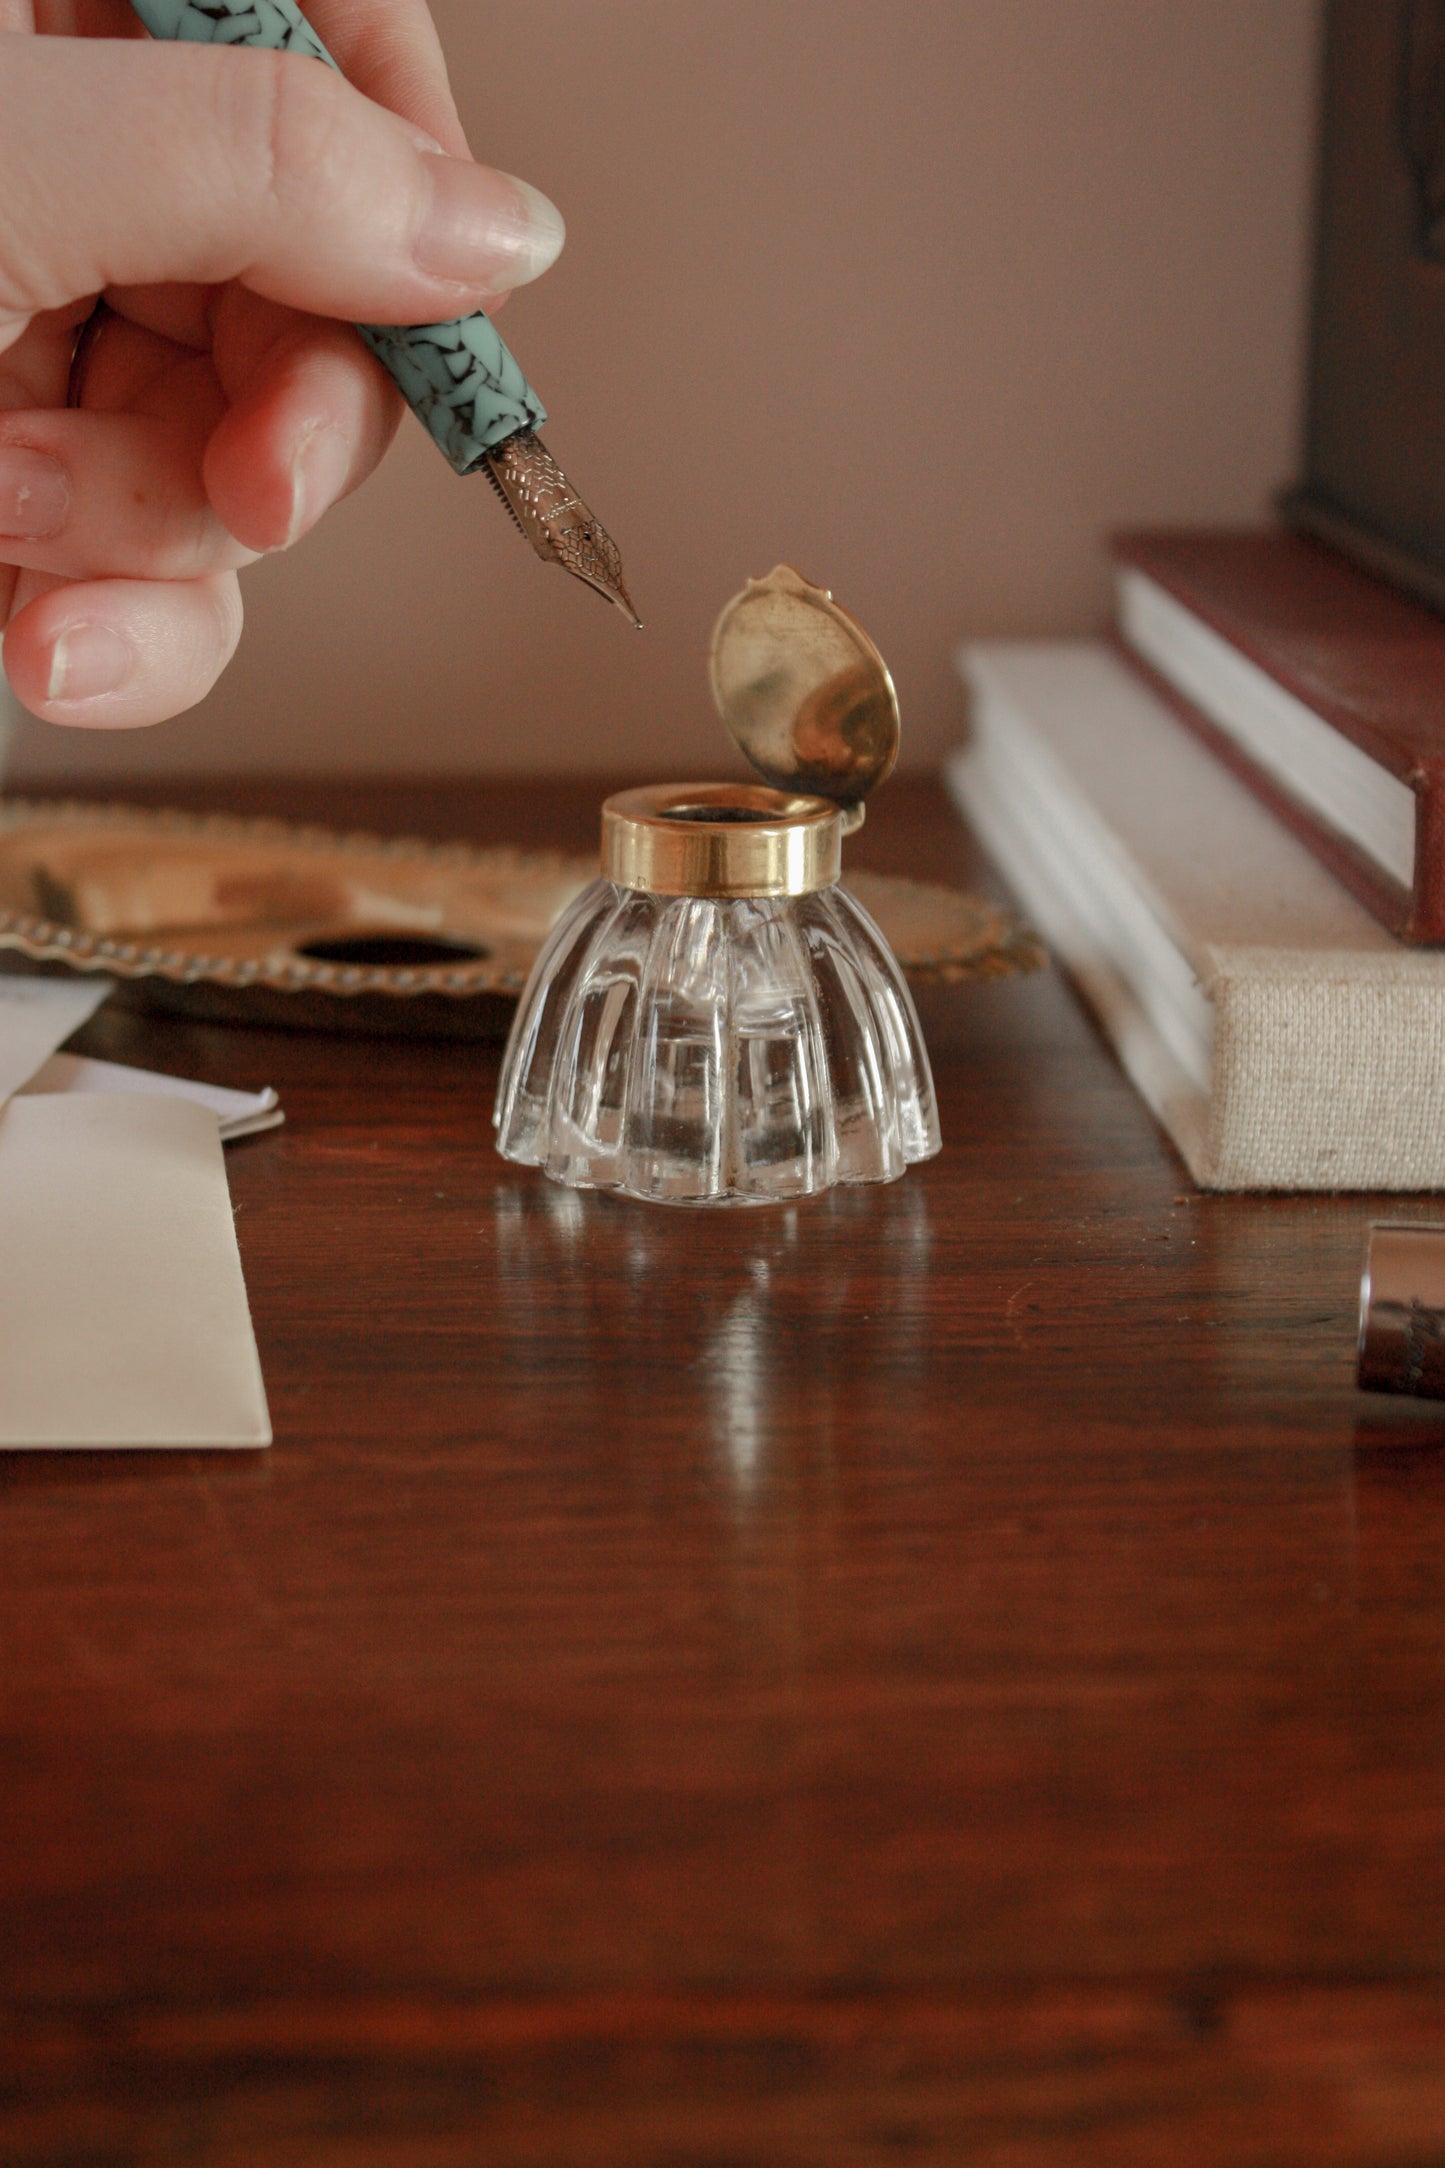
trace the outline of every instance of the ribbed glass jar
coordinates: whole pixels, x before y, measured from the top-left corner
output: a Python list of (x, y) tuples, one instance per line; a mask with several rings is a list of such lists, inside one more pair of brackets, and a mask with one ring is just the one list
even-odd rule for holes
[(500, 1153), (570, 1186), (612, 1189), (643, 1200), (687, 1205), (769, 1203), (815, 1194), (836, 1184), (888, 1181), (941, 1148), (933, 1085), (913, 1002), (884, 938), (857, 902), (836, 884), (799, 896), (728, 899), (659, 895), (601, 879), (575, 900), (540, 953), (521, 1001), (504, 1060), (495, 1118)]

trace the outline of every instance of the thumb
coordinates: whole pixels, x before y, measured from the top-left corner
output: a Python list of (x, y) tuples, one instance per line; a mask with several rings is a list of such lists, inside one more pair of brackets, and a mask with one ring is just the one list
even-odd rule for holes
[(26, 319), (112, 285), (240, 281), (267, 297), (312, 312), (374, 322), (417, 323), (452, 318), (547, 268), (562, 247), (562, 218), (543, 195), (513, 177), (439, 153), (407, 123), (363, 97), (327, 66), (297, 55), (224, 47), (7, 35), (0, 35), (0, 311), (12, 319), (12, 338)]

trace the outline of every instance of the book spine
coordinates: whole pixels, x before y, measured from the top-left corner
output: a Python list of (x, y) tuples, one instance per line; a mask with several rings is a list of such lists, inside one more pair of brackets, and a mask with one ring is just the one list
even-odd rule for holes
[(1410, 779), (1416, 794), (1416, 878), (1412, 912), (1403, 939), (1425, 943), (1445, 943), (1445, 784), (1438, 775), (1417, 775)]
[(1415, 944), (1445, 943), (1445, 797), (1435, 779), (1418, 775), (1409, 779), (1416, 796), (1416, 883), (1413, 891), (1393, 882), (1365, 852), (1320, 821), (1115, 630), (1110, 641), (1117, 655), (1215, 756), (1264, 803), (1274, 816), (1397, 938)]
[(1273, 976), (1265, 965), (1224, 970), (1212, 990), (1217, 1016), (1206, 1186), (1224, 1190), (1437, 1190), (1445, 1180), (1445, 1018), (1438, 983), (1373, 977), (1354, 980), (1286, 971)]

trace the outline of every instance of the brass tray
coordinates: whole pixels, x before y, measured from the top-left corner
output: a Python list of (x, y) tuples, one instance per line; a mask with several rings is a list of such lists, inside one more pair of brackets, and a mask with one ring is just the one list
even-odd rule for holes
[[(193, 1017), (375, 1035), (480, 1038), (503, 1036), (540, 943), (569, 900), (597, 874), (595, 859), (356, 834), (257, 820), (92, 804), (0, 801), (0, 947), (35, 965), (106, 973), (121, 982), (125, 998)], [(847, 884), (878, 921), (910, 976), (937, 979), (982, 978), (1036, 967), (1043, 955), (1034, 936), (1013, 914), (959, 891), (859, 872)]]

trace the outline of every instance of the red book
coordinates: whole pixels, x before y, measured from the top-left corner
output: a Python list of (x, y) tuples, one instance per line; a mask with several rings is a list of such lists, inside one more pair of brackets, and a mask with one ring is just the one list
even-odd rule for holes
[(1397, 936), (1411, 942), (1445, 942), (1445, 618), (1316, 541), (1289, 532), (1127, 532), (1113, 538), (1119, 636), (1126, 652), (1182, 718)]

